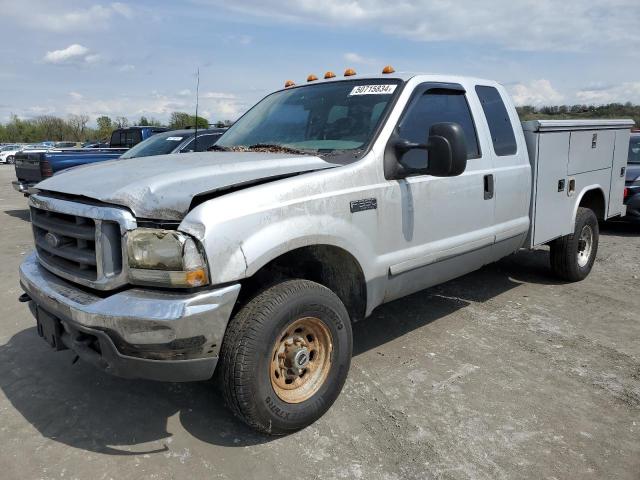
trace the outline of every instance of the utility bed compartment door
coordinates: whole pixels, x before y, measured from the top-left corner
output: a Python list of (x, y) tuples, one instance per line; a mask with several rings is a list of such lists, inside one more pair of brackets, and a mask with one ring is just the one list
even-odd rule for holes
[(570, 144), (570, 134), (566, 132), (550, 132), (538, 136), (538, 152), (537, 171), (535, 177), (536, 182), (534, 199), (535, 205), (533, 239), (533, 245), (539, 245), (563, 235), (571, 233), (572, 205), (572, 200), (567, 194), (567, 167)]
[(585, 131), (574, 131), (570, 132), (569, 162), (567, 172), (570, 176), (585, 172), (610, 168), (612, 162), (613, 148), (615, 140), (615, 130), (589, 130)]

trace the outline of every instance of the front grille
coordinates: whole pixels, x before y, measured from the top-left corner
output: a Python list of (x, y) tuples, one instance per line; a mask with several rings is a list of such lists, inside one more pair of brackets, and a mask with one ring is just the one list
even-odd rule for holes
[(44, 210), (31, 207), (31, 215), (36, 249), (41, 259), (50, 264), (66, 272), (91, 281), (97, 280), (98, 276), (96, 252), (96, 225), (94, 220), (89, 218)]
[(37, 194), (30, 197), (31, 218), (36, 249), (41, 265), (53, 273), (63, 278), (88, 287), (100, 290), (109, 290), (121, 287), (127, 283), (127, 277), (123, 236), (136, 226), (135, 219), (128, 211), (119, 208), (76, 202)]

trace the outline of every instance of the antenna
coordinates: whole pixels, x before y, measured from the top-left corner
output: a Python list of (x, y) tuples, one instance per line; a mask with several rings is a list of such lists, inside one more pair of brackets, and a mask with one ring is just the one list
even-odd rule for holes
[(199, 91), (199, 68), (198, 66), (196, 75), (197, 75), (196, 95), (195, 118), (195, 125), (194, 144), (193, 151), (197, 153), (197, 145), (198, 123), (198, 113)]

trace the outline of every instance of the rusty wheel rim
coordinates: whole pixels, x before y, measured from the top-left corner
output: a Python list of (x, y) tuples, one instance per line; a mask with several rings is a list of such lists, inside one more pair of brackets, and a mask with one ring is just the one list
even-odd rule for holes
[(323, 386), (331, 367), (331, 356), (333, 347), (331, 334), (327, 327), (318, 317), (304, 317), (297, 320), (285, 328), (277, 338), (275, 342), (269, 367), (271, 384), (277, 396), (286, 403), (300, 403), (312, 397)]

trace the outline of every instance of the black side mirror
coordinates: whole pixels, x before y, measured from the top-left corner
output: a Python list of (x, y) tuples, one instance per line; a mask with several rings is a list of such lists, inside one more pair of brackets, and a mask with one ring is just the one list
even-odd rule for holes
[[(432, 125), (429, 131), (427, 144), (417, 144), (398, 138), (393, 144), (398, 165), (391, 178), (400, 178), (413, 174), (424, 174), (443, 177), (460, 175), (465, 171), (467, 162), (467, 152), (465, 136), (462, 128), (458, 123), (445, 122)], [(416, 149), (429, 151), (428, 160), (423, 168), (417, 168), (404, 164), (402, 158), (406, 152)]]

